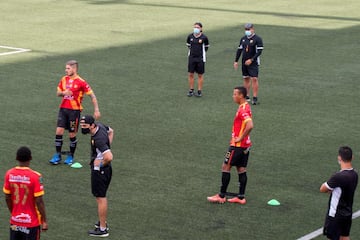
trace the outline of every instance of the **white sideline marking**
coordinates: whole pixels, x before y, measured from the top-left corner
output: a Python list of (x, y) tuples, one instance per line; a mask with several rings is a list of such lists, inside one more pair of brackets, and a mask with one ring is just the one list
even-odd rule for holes
[[(320, 236), (323, 232), (323, 228), (320, 228), (316, 230), (315, 231), (308, 234), (302, 237), (297, 239), (298, 240), (310, 240), (315, 238), (316, 237)], [(358, 212), (353, 213), (352, 218), (353, 219), (358, 218), (360, 215), (360, 210), (356, 211)]]
[(30, 49), (18, 48), (6, 46), (1, 46), (0, 44), (0, 48), (14, 50), (12, 51), (1, 53), (0, 52), (0, 56), (9, 55), (19, 53), (31, 51)]

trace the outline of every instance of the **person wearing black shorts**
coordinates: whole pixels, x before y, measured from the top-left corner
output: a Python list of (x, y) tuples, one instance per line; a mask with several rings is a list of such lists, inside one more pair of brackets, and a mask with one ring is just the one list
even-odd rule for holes
[(62, 98), (59, 108), (55, 138), (55, 148), (56, 152), (49, 161), (52, 165), (58, 165), (62, 159), (63, 136), (66, 129), (69, 133), (69, 150), (64, 163), (68, 165), (72, 164), (74, 160), (74, 155), (77, 145), (77, 139), (76, 135), (78, 130), (78, 126), (80, 117), (80, 113), (83, 109), (82, 102), (84, 95), (88, 95), (90, 97), (94, 107), (94, 116), (97, 120), (101, 116), (96, 96), (89, 84), (82, 78), (78, 74), (78, 62), (74, 60), (71, 60), (66, 63), (65, 68), (66, 75), (62, 77), (57, 86), (57, 96)]
[(98, 215), (99, 221), (95, 225), (95, 229), (88, 232), (90, 236), (105, 237), (109, 235), (107, 224), (107, 214), (108, 204), (106, 194), (112, 178), (112, 169), (111, 162), (113, 159), (113, 155), (110, 148), (113, 138), (113, 129), (99, 122), (95, 122), (95, 119), (89, 115), (82, 116), (80, 122), (82, 134), (91, 134), (91, 160), (90, 164), (91, 168), (91, 187), (92, 193), (95, 197), (98, 205)]
[(42, 174), (30, 168), (30, 164), (32, 160), (32, 154), (30, 148), (23, 146), (17, 150), (16, 159), (18, 161), (18, 165), (8, 170), (5, 175), (4, 180), (3, 191), (5, 194), (5, 200), (11, 216), (10, 219), (10, 240), (40, 240), (41, 231), (46, 231), (48, 228), (47, 216), (45, 208), (44, 198), (43, 197), (45, 193), (44, 188)]
[(331, 176), (329, 180), (321, 185), (320, 192), (326, 193), (330, 193), (327, 213), (323, 230), (323, 234), (329, 239), (334, 240), (349, 240), (350, 232), (352, 221), (352, 210), (354, 195), (358, 181), (358, 175), (352, 166), (352, 150), (349, 146), (344, 146), (339, 148), (337, 161), (340, 165), (341, 170)]
[[(255, 34), (254, 25), (248, 22), (245, 26), (245, 35), (241, 38), (236, 54), (234, 64), (233, 64), (235, 69), (238, 69), (238, 60), (242, 54), (242, 73), (245, 87), (250, 95), (250, 85), (252, 85), (253, 94), (253, 98), (252, 103), (254, 105), (258, 104), (258, 86), (259, 88), (258, 80), (260, 60), (260, 56), (264, 47), (263, 42), (261, 37)], [(250, 101), (250, 97), (247, 95), (247, 101)]]
[(189, 50), (188, 53), (188, 73), (189, 91), (187, 95), (190, 97), (194, 95), (194, 73), (196, 72), (198, 75), (198, 89), (194, 96), (201, 97), (202, 95), (203, 79), (203, 75), (205, 72), (206, 52), (210, 46), (209, 41), (207, 36), (203, 34), (202, 29), (202, 23), (198, 22), (194, 24), (193, 33), (189, 34), (186, 41), (186, 46), (187, 44)]
[[(222, 165), (222, 171), (220, 193), (207, 197), (207, 201), (214, 203), (224, 203), (227, 201), (231, 203), (246, 204), (245, 193), (247, 182), (247, 168), (251, 145), (250, 134), (253, 128), (252, 114), (250, 106), (246, 100), (247, 92), (246, 87), (240, 86), (242, 87), (235, 87), (233, 91), (233, 101), (238, 104), (238, 109), (235, 115), (232, 129), (232, 133), (230, 142), (230, 146), (227, 153), (226, 153), (224, 161)], [(236, 167), (238, 174), (239, 192), (238, 196), (230, 199), (226, 199), (227, 189), (230, 182), (230, 174), (232, 166)]]

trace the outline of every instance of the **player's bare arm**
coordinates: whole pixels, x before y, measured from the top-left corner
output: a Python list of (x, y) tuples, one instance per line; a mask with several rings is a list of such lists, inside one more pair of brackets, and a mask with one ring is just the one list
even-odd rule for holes
[(246, 123), (245, 129), (242, 135), (238, 137), (237, 137), (233, 140), (236, 142), (241, 142), (245, 137), (245, 136), (249, 135), (251, 131), (253, 128), (253, 122), (252, 120), (248, 120)]
[(48, 229), (47, 219), (46, 215), (45, 206), (42, 196), (40, 196), (36, 198), (36, 205), (40, 213), (41, 217), (42, 226), (42, 230), (45, 231)]
[(94, 108), (94, 116), (95, 120), (97, 120), (101, 117), (101, 113), (100, 113), (98, 104), (97, 99), (94, 93), (90, 94), (90, 97), (92, 101)]
[(61, 97), (66, 96), (72, 96), (73, 94), (73, 93), (70, 89), (66, 89), (65, 91), (58, 90), (57, 92), (57, 96)]
[(94, 162), (94, 166), (96, 167), (105, 166), (109, 164), (112, 160), (113, 159), (113, 155), (110, 149), (104, 152), (103, 153), (103, 158), (101, 159), (95, 159)]
[(13, 204), (11, 194), (6, 194), (5, 197), (6, 203), (8, 208), (11, 214), (13, 208)]
[(106, 151), (103, 155), (103, 165), (108, 165), (113, 159), (113, 155), (111, 151), (112, 150), (110, 150)]
[(112, 144), (114, 133), (113, 129), (109, 127), (108, 134), (108, 136), (110, 144)]
[(331, 192), (330, 188), (329, 190), (326, 183), (323, 183), (320, 188), (320, 192), (325, 193)]

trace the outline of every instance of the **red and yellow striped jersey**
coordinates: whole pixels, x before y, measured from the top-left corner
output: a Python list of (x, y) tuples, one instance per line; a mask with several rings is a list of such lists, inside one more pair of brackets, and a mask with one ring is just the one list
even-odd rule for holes
[(238, 109), (236, 115), (235, 114), (232, 130), (232, 135), (230, 143), (230, 146), (241, 147), (242, 147), (246, 148), (251, 146), (252, 144), (249, 135), (245, 136), (241, 142), (235, 142), (234, 139), (242, 135), (245, 129), (246, 123), (251, 120), (252, 120), (252, 114), (250, 106), (247, 101), (246, 103), (241, 104)]
[(64, 96), (60, 105), (60, 108), (63, 108), (75, 110), (81, 110), (83, 109), (82, 104), (82, 102), (84, 94), (89, 95), (93, 93), (93, 92), (89, 84), (83, 79), (78, 75), (73, 76), (75, 77), (65, 76), (60, 80), (60, 81), (58, 85), (58, 91), (64, 91), (67, 89), (71, 90), (73, 94), (72, 96)]
[(12, 209), (10, 224), (27, 227), (35, 227), (41, 225), (41, 217), (36, 205), (36, 201), (35, 198), (44, 195), (44, 188), (42, 182), (42, 178), (41, 174), (33, 170), (28, 167), (14, 167), (6, 172), (5, 177), (3, 188), (3, 192), (6, 194), (11, 194), (13, 208)]

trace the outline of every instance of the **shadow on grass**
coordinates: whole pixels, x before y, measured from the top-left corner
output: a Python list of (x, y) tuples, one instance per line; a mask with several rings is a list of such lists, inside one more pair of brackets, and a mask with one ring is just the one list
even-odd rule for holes
[[(348, 57), (353, 54), (353, 48), (345, 48), (340, 43), (350, 43), (359, 36), (359, 28), (343, 29), (336, 31), (309, 31), (308, 29), (259, 26), (257, 28), (265, 43), (261, 76), (265, 81), (261, 83), (262, 104), (254, 109), (255, 128), (252, 134), (255, 146), (249, 166), (249, 198), (256, 199), (243, 210), (232, 206), (209, 206), (204, 197), (218, 190), (219, 172), (223, 152), (227, 147), (231, 124), (236, 107), (231, 98), (232, 88), (239, 84), (240, 73), (232, 70), (232, 62), (241, 33), (235, 27), (206, 32), (212, 45), (209, 51), (203, 99), (186, 98), (187, 85), (185, 36), (140, 44), (102, 49), (59, 56), (48, 56), (28, 62), (2, 65), (0, 88), (3, 114), (0, 145), (4, 147), (2, 154), (5, 159), (13, 157), (13, 149), (8, 150), (8, 146), (16, 146), (20, 140), (29, 142), (40, 159), (47, 159), (53, 151), (53, 141), (54, 127), (59, 99), (55, 97), (56, 85), (59, 79), (54, 79), (51, 72), (57, 71), (60, 79), (66, 60), (74, 58), (80, 62), (80, 75), (89, 81), (97, 95), (103, 116), (101, 120), (115, 129), (113, 149), (115, 158), (113, 182), (109, 191), (111, 203), (109, 217), (113, 227), (111, 235), (128, 239), (175, 239), (219, 239), (225, 234), (233, 236), (239, 231), (239, 226), (233, 222), (242, 218), (241, 230), (243, 239), (265, 239), (268, 232), (276, 232), (280, 239), (293, 239), (303, 234), (302, 230), (317, 226), (315, 214), (323, 215), (321, 202), (311, 202), (313, 195), (303, 200), (309, 190), (296, 186), (296, 192), (289, 188), (294, 182), (299, 182), (298, 172), (302, 173), (301, 184), (308, 185), (317, 180), (311, 177), (311, 171), (318, 171), (325, 162), (312, 161), (321, 157), (321, 149), (331, 152), (333, 142), (338, 142), (340, 134), (347, 137), (347, 141), (353, 141), (357, 137), (348, 129), (356, 129), (358, 121), (345, 123), (340, 111), (335, 111), (337, 117), (333, 118), (335, 104), (343, 105), (336, 96), (341, 85), (349, 83), (347, 95), (358, 96), (357, 82), (341, 82), (331, 77), (346, 68), (346, 64), (333, 66), (339, 53)], [(51, 213), (53, 226), (69, 224), (75, 229), (67, 234), (76, 239), (84, 239), (80, 229), (72, 222), (61, 223), (55, 216), (63, 216), (66, 211), (58, 207), (58, 203), (69, 197), (62, 195), (74, 187), (72, 182), (62, 181), (64, 168), (54, 170), (44, 161), (38, 170), (48, 177), (49, 200), (47, 207)], [(283, 189), (289, 189), (280, 199), (286, 198), (290, 205), (299, 207), (286, 207), (269, 217), (270, 210), (262, 207), (270, 194), (283, 193)], [(76, 209), (80, 225), (90, 224), (88, 207), (76, 200), (71, 200), (71, 208)], [(88, 139), (79, 137), (79, 148), (76, 154), (88, 154)], [(209, 225), (209, 219), (226, 219), (213, 221), (217, 231), (213, 233), (198, 231)], [(65, 235), (54, 227), (48, 239), (59, 239)], [(77, 185), (80, 196), (90, 196), (89, 189)], [(92, 109), (88, 99), (84, 99), (86, 106), (84, 113), (91, 113)], [(88, 179), (88, 172), (78, 172), (76, 177)], [(324, 45), (332, 50), (325, 59), (323, 49)], [(355, 101), (345, 105), (350, 109), (358, 106)], [(277, 33), (287, 32), (279, 43)], [(237, 184), (235, 176), (230, 184), (233, 190)], [(258, 232), (253, 234), (254, 225), (248, 223), (258, 224)], [(344, 39), (346, 32), (358, 33)], [(257, 193), (260, 184), (268, 187)], [(4, 167), (10, 167), (10, 163), (2, 163)], [(272, 225), (266, 225), (270, 217)]]
[[(235, 10), (231, 9), (217, 8), (197, 7), (198, 10), (212, 11), (223, 12), (242, 13), (247, 14), (252, 14), (270, 16), (289, 18), (300, 18), (323, 19), (332, 20), (349, 21), (353, 21), (360, 22), (360, 18), (339, 17), (337, 16), (324, 16), (305, 14), (281, 13), (275, 12), (257, 11), (253, 11), (245, 10), (247, 11)], [(128, 5), (146, 6), (151, 7), (177, 8), (182, 9), (189, 9), (193, 10), (195, 8), (192, 6), (184, 6), (172, 4), (171, 5), (167, 4), (163, 4), (141, 3), (133, 3), (126, 0), (80, 0), (90, 4), (99, 5), (123, 4)]]

